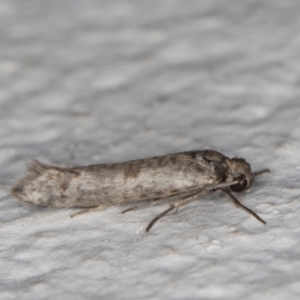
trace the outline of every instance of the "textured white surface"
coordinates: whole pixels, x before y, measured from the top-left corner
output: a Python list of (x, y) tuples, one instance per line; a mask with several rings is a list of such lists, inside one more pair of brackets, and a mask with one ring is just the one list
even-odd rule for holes
[[(277, 1), (171, 0), (158, 1), (26, 0), (0, 0), (0, 184), (0, 299), (290, 299), (299, 299), (300, 291), (300, 87), (300, 4), (298, 0)], [(180, 151), (206, 148), (217, 150), (227, 155), (245, 157), (255, 170), (268, 166), (273, 173), (262, 176), (247, 193), (240, 195), (244, 202), (267, 221), (266, 227), (233, 205), (224, 197), (217, 195), (202, 199), (159, 221), (149, 234), (143, 233), (147, 224), (164, 206), (121, 215), (118, 207), (72, 219), (68, 216), (76, 210), (35, 208), (18, 202), (9, 195), (9, 188), (25, 170), (25, 164), (33, 157), (48, 163), (67, 165), (73, 152), (73, 165), (83, 165), (132, 159)]]

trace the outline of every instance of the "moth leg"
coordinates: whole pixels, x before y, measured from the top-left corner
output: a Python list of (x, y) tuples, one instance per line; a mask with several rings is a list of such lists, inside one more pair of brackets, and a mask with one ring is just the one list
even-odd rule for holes
[[(155, 206), (160, 204), (163, 202), (172, 202), (184, 199), (188, 197), (192, 196), (196, 194), (199, 195), (204, 192), (202, 188), (200, 189), (201, 188), (194, 190), (180, 193), (162, 197), (153, 198), (147, 199), (140, 204), (129, 208), (121, 212), (121, 214), (126, 213), (130, 211), (133, 211), (145, 208), (152, 206)], [(178, 209), (177, 207), (175, 213), (177, 213)], [(210, 193), (211, 191), (207, 192)]]
[(145, 203), (128, 208), (121, 212), (121, 214), (126, 213), (130, 211), (133, 211), (146, 208), (151, 206), (155, 206), (161, 204), (163, 200), (165, 202), (169, 201), (173, 201), (181, 199), (187, 195), (183, 194), (185, 195), (179, 194), (175, 195), (159, 198), (154, 198), (149, 200), (145, 200)]
[(175, 207), (174, 203), (173, 205), (172, 203), (169, 208), (160, 214), (155, 217), (149, 224), (146, 229), (146, 232), (150, 232), (149, 231), (152, 227), (158, 220), (164, 216), (169, 212), (173, 210)]
[(218, 189), (221, 191), (230, 199), (232, 200), (237, 207), (240, 207), (253, 216), (259, 221), (264, 224), (266, 224), (266, 222), (261, 218), (253, 211), (239, 202), (240, 201), (236, 198), (229, 192), (223, 189)]
[(126, 212), (133, 211), (146, 208), (154, 205), (160, 200), (163, 200), (160, 198), (157, 198), (149, 200), (145, 203), (144, 203), (128, 208), (122, 211), (121, 214), (128, 213)]
[(171, 204), (168, 209), (163, 212), (155, 217), (149, 224), (146, 229), (146, 232), (150, 232), (149, 231), (156, 222), (161, 218), (174, 209), (175, 209), (177, 213), (179, 207), (182, 206), (183, 206), (191, 202), (196, 200), (199, 196), (199, 194), (197, 194), (195, 195), (189, 196), (185, 199), (181, 201), (174, 204)]
[[(177, 194), (176, 197), (176, 198), (173, 196), (162, 198), (158, 198), (149, 200), (145, 203), (143, 203), (139, 205), (134, 206), (124, 210), (120, 213), (122, 214), (126, 213), (130, 211), (135, 211), (141, 209), (147, 208), (148, 207), (155, 206), (161, 204), (162, 201), (172, 201), (180, 199), (180, 196), (179, 198)], [(178, 210), (178, 207), (175, 212), (176, 214)], [(176, 199), (173, 199), (174, 198)]]
[(81, 215), (92, 212), (100, 211), (105, 209), (106, 207), (105, 205), (102, 205), (94, 207), (88, 209), (82, 210), (78, 212), (71, 215), (70, 216), (71, 218), (76, 217), (80, 215)]

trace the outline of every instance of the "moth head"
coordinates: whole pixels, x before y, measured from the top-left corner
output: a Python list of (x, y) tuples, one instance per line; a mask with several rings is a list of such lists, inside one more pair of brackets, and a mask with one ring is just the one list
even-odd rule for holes
[(241, 192), (250, 187), (252, 182), (252, 173), (250, 165), (243, 159), (241, 158), (234, 158), (232, 159), (228, 159), (227, 163), (229, 167), (230, 179), (232, 181), (238, 181), (238, 183), (236, 183), (230, 186), (230, 189), (234, 192)]

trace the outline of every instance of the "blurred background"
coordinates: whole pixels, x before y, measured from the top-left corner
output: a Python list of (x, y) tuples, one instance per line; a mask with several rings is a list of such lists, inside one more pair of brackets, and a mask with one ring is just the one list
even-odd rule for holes
[[(300, 274), (299, 255), (295, 249), (299, 249), (299, 214), (300, 78), (300, 2), (296, 0), (279, 1), (233, 0), (173, 1), (97, 0), (0, 0), (0, 219), (2, 223), (0, 230), (1, 249), (0, 294), (1, 299), (45, 299), (64, 296), (68, 299), (151, 299), (255, 299), (260, 295), (267, 299), (298, 299)], [(41, 210), (19, 203), (9, 195), (9, 188), (25, 170), (25, 164), (34, 157), (55, 165), (84, 165), (141, 158), (193, 149), (213, 149), (230, 156), (245, 157), (254, 169), (270, 168), (273, 174), (262, 177), (244, 198), (269, 224), (264, 228), (220, 196), (216, 203), (208, 201), (164, 219), (164, 224), (148, 238), (143, 233), (148, 221), (164, 207), (119, 217), (117, 208), (69, 221), (71, 210)]]

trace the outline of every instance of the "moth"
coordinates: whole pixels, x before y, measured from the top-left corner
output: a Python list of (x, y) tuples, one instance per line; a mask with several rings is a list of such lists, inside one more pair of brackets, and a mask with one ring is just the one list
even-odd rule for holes
[(219, 152), (210, 150), (196, 150), (118, 163), (102, 164), (69, 168), (65, 168), (47, 165), (36, 160), (32, 160), (28, 165), (26, 174), (11, 188), (12, 195), (24, 202), (40, 206), (49, 206), (61, 208), (84, 208), (84, 210), (74, 214), (70, 217), (84, 213), (103, 209), (113, 205), (131, 204), (131, 207), (123, 211), (123, 213), (151, 206), (165, 203), (169, 204), (169, 208), (155, 217), (146, 228), (147, 233), (158, 220), (173, 210), (177, 212), (179, 208), (204, 196), (219, 191), (226, 195), (237, 206), (243, 209), (265, 225), (267, 223), (253, 211), (241, 203), (231, 192), (239, 193), (249, 188), (257, 176), (270, 171), (266, 169), (253, 173), (249, 164), (242, 158), (229, 158)]

